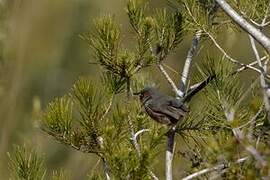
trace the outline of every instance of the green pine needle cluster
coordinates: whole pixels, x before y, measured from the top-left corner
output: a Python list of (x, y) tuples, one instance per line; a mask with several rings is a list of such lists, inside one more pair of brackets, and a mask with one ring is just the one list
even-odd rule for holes
[(43, 180), (45, 177), (46, 172), (44, 168), (44, 162), (43, 158), (39, 156), (35, 150), (30, 150), (25, 147), (26, 146), (19, 147), (21, 146), (16, 146), (15, 148), (14, 146), (14, 151), (12, 154), (8, 153), (8, 155), (10, 159), (10, 163), (9, 165), (12, 172), (12, 174), (15, 179), (32, 180)]

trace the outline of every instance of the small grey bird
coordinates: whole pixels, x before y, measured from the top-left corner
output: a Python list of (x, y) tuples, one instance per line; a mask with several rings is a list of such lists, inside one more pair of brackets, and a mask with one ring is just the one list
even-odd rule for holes
[(188, 109), (184, 102), (179, 99), (174, 98), (163, 94), (153, 87), (147, 87), (137, 93), (135, 93), (135, 95), (139, 95), (140, 100), (145, 110), (150, 117), (154, 120), (162, 124), (170, 125), (174, 125), (183, 117), (187, 114), (189, 110)]
[(210, 81), (216, 77), (215, 75), (211, 75), (213, 76), (209, 76), (206, 80), (199, 84), (194, 88), (188, 91), (188, 93), (181, 99), (177, 99), (173, 97), (165, 95), (161, 93), (156, 89), (153, 87), (146, 87), (140, 91), (136, 93), (133, 94), (135, 95), (139, 95), (140, 100), (145, 110), (150, 117), (154, 120), (162, 124), (165, 124), (170, 126), (172, 125), (176, 125), (178, 121), (188, 114), (189, 110), (186, 104), (187, 102), (191, 100), (192, 97), (207, 85)]

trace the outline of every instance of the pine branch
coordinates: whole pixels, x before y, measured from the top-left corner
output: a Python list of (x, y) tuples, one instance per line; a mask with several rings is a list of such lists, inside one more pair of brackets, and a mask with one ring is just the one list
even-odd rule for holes
[(8, 153), (8, 155), (10, 160), (10, 164), (9, 164), (12, 171), (12, 173), (16, 179), (35, 180), (41, 180), (45, 179), (46, 169), (45, 171), (43, 163), (43, 158), (39, 157), (36, 151), (32, 150), (27, 150), (26, 147), (21, 147), (17, 146), (12, 154)]
[[(264, 160), (260, 154), (250, 143), (239, 128), (232, 128), (232, 131), (237, 141), (244, 147), (246, 151), (250, 153), (259, 164), (260, 162), (261, 167), (265, 168), (267, 166), (267, 162)], [(224, 99), (223, 101), (219, 95), (219, 100), (223, 109), (225, 116), (228, 122), (231, 123), (234, 121), (235, 117), (235, 110), (229, 107), (228, 104)]]
[(258, 29), (253, 26), (236, 12), (225, 0), (215, 0), (228, 16), (233, 20), (245, 31), (255, 39), (270, 53), (270, 39)]
[(226, 51), (222, 48), (211, 34), (205, 30), (206, 33), (218, 49), (223, 53), (225, 57), (233, 63), (239, 65), (239, 66), (251, 69), (259, 73), (260, 73), (260, 70), (252, 66), (250, 66), (240, 62), (240, 61), (237, 60), (228, 55)]
[(223, 49), (212, 35), (212, 34), (207, 31), (204, 26), (201, 25), (193, 15), (190, 9), (187, 4), (188, 3), (184, 3), (186, 9), (189, 15), (192, 19), (196, 25), (202, 29), (204, 33), (206, 33), (210, 39), (211, 39), (214, 44), (224, 55), (228, 60), (235, 64), (240, 65), (238, 66), (243, 67), (251, 69), (259, 73), (260, 73), (260, 70), (252, 66), (247, 65), (233, 58)]
[(270, 100), (270, 94), (268, 92), (270, 89), (269, 85), (267, 84), (266, 77), (266, 71), (265, 73), (266, 68), (264, 68), (260, 60), (261, 59), (258, 52), (257, 48), (255, 44), (254, 38), (250, 35), (249, 36), (251, 45), (256, 58), (256, 59), (261, 71), (260, 74), (260, 78), (261, 86), (263, 93), (263, 97), (266, 113), (267, 111), (268, 124), (270, 124), (270, 103), (269, 98)]
[[(219, 171), (230, 167), (231, 164), (230, 163), (228, 164), (221, 164), (208, 168), (206, 168), (204, 169), (189, 175), (181, 179), (184, 180), (190, 180), (198, 177), (207, 173), (209, 173), (215, 171)], [(245, 162), (248, 158), (249, 157), (246, 157), (238, 159), (235, 163), (238, 164)]]

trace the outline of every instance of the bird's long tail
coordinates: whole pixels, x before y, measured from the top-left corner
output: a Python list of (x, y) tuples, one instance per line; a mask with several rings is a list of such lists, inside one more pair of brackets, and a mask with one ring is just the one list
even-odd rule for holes
[(183, 101), (184, 102), (189, 102), (192, 98), (195, 95), (199, 92), (208, 84), (214, 79), (216, 78), (216, 77), (215, 73), (214, 75), (210, 75), (210, 76), (200, 83), (196, 85), (196, 86), (189, 90), (188, 91), (186, 95), (184, 96)]

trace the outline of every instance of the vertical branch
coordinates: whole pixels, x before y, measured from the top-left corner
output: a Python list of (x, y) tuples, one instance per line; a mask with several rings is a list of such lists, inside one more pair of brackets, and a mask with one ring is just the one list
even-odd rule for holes
[[(166, 152), (165, 170), (165, 172), (166, 180), (172, 180), (173, 173), (172, 172), (172, 164), (174, 151), (173, 153), (174, 146), (174, 142), (175, 132), (176, 127), (173, 127), (168, 133), (167, 147)], [(164, 76), (171, 85), (176, 94), (176, 96), (181, 97), (181, 93), (180, 92), (172, 80), (167, 73), (163, 67), (159, 62), (157, 65), (159, 69)]]
[[(181, 78), (179, 90), (174, 84), (174, 86), (172, 85), (175, 90), (176, 94), (178, 97), (182, 97), (185, 95), (186, 87), (187, 82), (191, 66), (192, 60), (196, 51), (198, 47), (200, 38), (202, 33), (201, 31), (198, 31), (195, 35), (192, 41), (192, 43), (187, 56), (183, 70), (182, 76)], [(174, 151), (173, 153), (174, 146), (175, 132), (176, 127), (173, 127), (168, 134), (167, 146), (166, 153), (166, 159), (165, 163), (166, 169), (166, 180), (171, 180), (173, 179), (172, 174), (172, 164)], [(167, 74), (163, 73), (165, 76), (166, 78), (166, 75)], [(161, 71), (163, 70), (161, 69), (160, 69)], [(163, 66), (159, 67), (160, 68)]]
[(198, 47), (200, 38), (202, 34), (202, 31), (197, 31), (197, 32), (193, 38), (190, 49), (189, 50), (186, 59), (185, 64), (184, 66), (182, 75), (179, 87), (180, 91), (180, 96), (183, 97), (185, 93), (187, 84), (187, 82), (190, 70), (193, 57)]
[[(130, 130), (131, 135), (133, 144), (137, 152), (140, 153), (140, 149), (138, 144), (136, 140), (134, 142), (135, 132), (134, 127), (129, 114), (128, 115), (128, 123)], [(127, 107), (129, 106), (131, 98), (131, 90), (130, 83), (131, 85), (130, 81), (130, 77), (127, 77)]]
[[(103, 156), (104, 155), (102, 155), (98, 153), (99, 154), (96, 154), (100, 156), (102, 160), (104, 173), (106, 178), (106, 180), (110, 180), (111, 179), (109, 174), (110, 170), (109, 166), (106, 160)], [(97, 139), (97, 142), (102, 149), (103, 147), (103, 139), (100, 135)]]
[(129, 114), (128, 117), (128, 122), (130, 129), (132, 143), (135, 148), (135, 149), (139, 156), (141, 153), (140, 148), (138, 143), (136, 139), (134, 128), (133, 124), (132, 123)]
[(172, 166), (173, 157), (174, 151), (173, 153), (174, 147), (175, 131), (175, 129), (173, 129), (169, 131), (167, 136), (168, 136), (167, 146), (166, 153), (166, 180), (171, 180), (173, 179)]
[(109, 167), (107, 162), (102, 156), (101, 160), (102, 158), (104, 172), (106, 179), (106, 180), (110, 180), (109, 171)]
[[(174, 142), (175, 132), (176, 127), (173, 127), (168, 133), (167, 138), (168, 136), (166, 152), (165, 168), (165, 172), (166, 180), (171, 180), (173, 179), (172, 164), (174, 151), (173, 153), (174, 146)], [(175, 92), (177, 97), (181, 97), (181, 93), (176, 86), (163, 67), (159, 62), (157, 65), (159, 69), (164, 76), (170, 84)]]
[(256, 58), (258, 64), (261, 72), (260, 75), (260, 81), (263, 93), (263, 98), (266, 112), (267, 112), (268, 123), (270, 124), (270, 104), (269, 100), (270, 98), (268, 93), (269, 89), (269, 87), (266, 81), (266, 73), (263, 66), (261, 61), (260, 58), (257, 48), (255, 44), (255, 42), (254, 38), (250, 35), (249, 36), (251, 45)]

